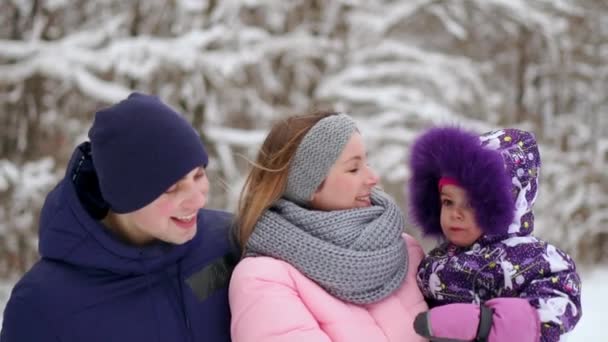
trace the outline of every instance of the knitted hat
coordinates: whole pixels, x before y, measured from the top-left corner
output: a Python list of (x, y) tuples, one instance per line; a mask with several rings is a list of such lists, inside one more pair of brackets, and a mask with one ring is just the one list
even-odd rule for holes
[(149, 204), (194, 168), (207, 165), (208, 157), (198, 133), (182, 116), (167, 106), (156, 97), (133, 92), (128, 98), (110, 107), (101, 110), (96, 113), (93, 124), (88, 134), (91, 142), (92, 157), (102, 195), (114, 213), (128, 213), (139, 209)]
[(355, 123), (350, 116), (343, 113), (326, 117), (317, 122), (306, 134), (297, 149), (291, 163), (284, 197), (289, 200), (300, 205), (307, 205), (315, 191), (326, 177), (329, 171), (340, 155), (356, 129)]

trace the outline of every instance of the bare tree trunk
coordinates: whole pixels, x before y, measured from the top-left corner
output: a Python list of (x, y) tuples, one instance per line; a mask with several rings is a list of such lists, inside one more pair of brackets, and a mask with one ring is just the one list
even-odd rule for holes
[(531, 35), (528, 29), (524, 27), (520, 27), (517, 43), (518, 58), (514, 68), (516, 68), (515, 75), (515, 117), (514, 115), (515, 122), (521, 122), (529, 115), (524, 103), (524, 97), (526, 93), (526, 71), (530, 62), (528, 54), (528, 48)]

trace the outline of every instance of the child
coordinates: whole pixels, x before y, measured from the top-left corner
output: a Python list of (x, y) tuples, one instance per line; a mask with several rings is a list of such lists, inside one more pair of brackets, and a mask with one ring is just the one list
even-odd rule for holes
[(321, 113), (289, 118), (274, 125), (264, 142), (242, 193), (238, 218), (238, 239), (244, 250), (244, 258), (236, 267), (230, 283), (229, 295), (232, 314), (231, 330), (233, 342), (254, 341), (328, 341), (341, 342), (423, 341), (412, 329), (414, 317), (428, 308), (415, 282), (416, 269), (424, 253), (416, 241), (403, 233), (404, 219), (397, 205), (384, 193), (375, 188), (378, 178), (367, 163), (367, 156), (362, 139), (352, 119), (344, 114)]
[(47, 197), (41, 213), (39, 247), (41, 258), (15, 286), (5, 310), (0, 342), (32, 341), (93, 342), (98, 341), (229, 341), (229, 312), (227, 290), (229, 277), (231, 248), (228, 240), (231, 217), (225, 213), (205, 209), (209, 185), (205, 169), (208, 159), (198, 134), (184, 118), (153, 96), (134, 93), (121, 102), (97, 112), (89, 134), (90, 140), (76, 147), (63, 179)]
[(410, 163), (412, 171), (410, 191), (413, 218), (426, 235), (441, 237), (446, 241), (430, 252), (419, 266), (417, 277), (419, 286), (432, 309), (416, 318), (416, 330), (423, 336), (470, 340), (488, 338), (492, 341), (556, 341), (572, 330), (581, 317), (580, 292), (581, 286), (574, 262), (569, 255), (532, 235), (534, 220), (532, 208), (537, 195), (540, 158), (538, 147), (532, 134), (514, 129), (503, 129), (479, 136), (454, 127), (441, 127), (430, 130), (417, 139), (412, 149)]

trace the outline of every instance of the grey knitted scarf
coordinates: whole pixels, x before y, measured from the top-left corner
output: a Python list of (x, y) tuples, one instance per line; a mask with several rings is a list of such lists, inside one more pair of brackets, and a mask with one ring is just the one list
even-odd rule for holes
[(401, 286), (407, 272), (407, 252), (405, 243), (401, 235), (404, 227), (404, 219), (400, 210), (390, 197), (379, 190), (374, 189), (371, 196), (372, 206), (364, 208), (330, 211), (319, 211), (303, 208), (288, 200), (280, 199), (268, 210), (260, 218), (245, 248), (245, 256), (269, 256), (286, 261), (322, 287), (329, 293), (344, 301), (356, 304), (367, 304), (377, 302), (388, 296)]

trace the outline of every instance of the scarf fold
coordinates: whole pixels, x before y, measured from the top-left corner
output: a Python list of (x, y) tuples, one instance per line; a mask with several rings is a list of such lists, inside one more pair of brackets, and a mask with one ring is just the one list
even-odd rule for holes
[(268, 256), (286, 261), (334, 296), (344, 301), (356, 304), (370, 304), (384, 299), (400, 287), (407, 273), (408, 257), (406, 246), (402, 236), (405, 220), (399, 208), (388, 195), (374, 188), (371, 195), (372, 207), (330, 211), (320, 211), (307, 209), (285, 199), (278, 200), (261, 216), (246, 246), (245, 256)]

